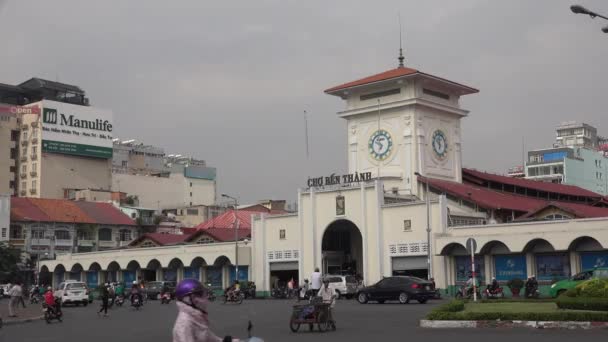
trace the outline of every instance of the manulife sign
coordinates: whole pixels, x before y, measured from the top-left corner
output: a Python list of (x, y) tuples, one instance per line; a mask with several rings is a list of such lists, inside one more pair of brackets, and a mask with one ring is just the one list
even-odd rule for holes
[(74, 105), (60, 102), (44, 100), (41, 104), (42, 120), (42, 151), (49, 153), (58, 153), (108, 159), (112, 157), (112, 134), (113, 128), (111, 111), (93, 107)]

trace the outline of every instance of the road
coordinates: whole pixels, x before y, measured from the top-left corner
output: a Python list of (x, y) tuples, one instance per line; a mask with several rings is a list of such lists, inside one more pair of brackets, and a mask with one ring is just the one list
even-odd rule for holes
[[(523, 342), (527, 341), (542, 342), (570, 341), (583, 338), (587, 341), (605, 341), (607, 332), (600, 330), (582, 331), (514, 329), (451, 329), (447, 330), (425, 329), (417, 327), (418, 320), (429, 310), (439, 303), (402, 305), (396, 304), (373, 304), (361, 305), (354, 301), (340, 300), (335, 310), (338, 327), (337, 332), (319, 333), (311, 333), (304, 329), (295, 334), (290, 331), (288, 325), (292, 301), (282, 300), (255, 300), (245, 302), (241, 305), (214, 303), (209, 308), (212, 329), (220, 336), (228, 334), (245, 337), (247, 322), (250, 318), (254, 324), (254, 334), (268, 341), (313, 341), (317, 342), (330, 341), (372, 341), (381, 337), (385, 340), (392, 339), (396, 341), (417, 340), (445, 342), (456, 338), (461, 341)], [(99, 305), (64, 308), (64, 322), (48, 325), (43, 321), (5, 327), (0, 330), (0, 342), (34, 342), (53, 341), (70, 342), (147, 341), (171, 341), (171, 333), (176, 314), (176, 305), (162, 305), (154, 301), (149, 303), (140, 311), (136, 312), (128, 307), (112, 309), (108, 318), (98, 317), (95, 312)]]

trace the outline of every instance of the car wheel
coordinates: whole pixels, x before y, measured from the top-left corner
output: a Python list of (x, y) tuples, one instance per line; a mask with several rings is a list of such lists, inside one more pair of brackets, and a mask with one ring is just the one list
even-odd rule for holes
[(557, 293), (557, 297), (559, 297), (565, 293), (567, 291), (565, 290), (561, 289), (563, 290), (559, 290)]
[(366, 304), (368, 301), (368, 296), (364, 293), (360, 293), (357, 295), (357, 299), (360, 304)]
[(409, 302), (410, 299), (409, 296), (406, 292), (401, 292), (399, 295), (399, 303), (404, 304), (410, 303)]
[(88, 305), (88, 301), (84, 301), (83, 303), (83, 307), (84, 305), (85, 307)]
[(79, 307), (77, 306), (80, 306), (80, 303), (76, 302), (75, 305), (75, 306)]
[(336, 297), (336, 301), (337, 300), (341, 298), (341, 294), (339, 290), (335, 290)]
[(385, 302), (385, 300), (378, 300), (377, 302), (380, 304), (384, 304)]

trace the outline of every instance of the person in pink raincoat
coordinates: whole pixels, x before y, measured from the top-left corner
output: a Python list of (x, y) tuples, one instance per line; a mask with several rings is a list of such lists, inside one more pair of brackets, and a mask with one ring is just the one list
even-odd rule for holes
[(207, 309), (208, 303), (208, 291), (198, 280), (192, 279), (184, 279), (177, 286), (175, 292), (176, 301), (179, 312), (173, 330), (173, 342), (238, 342), (239, 340), (233, 339), (229, 336), (221, 338), (214, 334), (210, 329)]

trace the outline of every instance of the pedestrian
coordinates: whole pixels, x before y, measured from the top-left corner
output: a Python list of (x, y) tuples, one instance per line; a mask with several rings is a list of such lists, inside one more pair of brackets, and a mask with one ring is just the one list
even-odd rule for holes
[(20, 297), (21, 299), (22, 297), (22, 289), (21, 284), (20, 282), (16, 282), (16, 284), (9, 289), (8, 293), (9, 297), (10, 297), (8, 310), (9, 312), (9, 317), (17, 317), (16, 313), (15, 315), (15, 310), (17, 306)]
[(97, 313), (99, 315), (103, 310), (104, 312), (104, 317), (108, 316), (107, 312), (108, 308), (109, 294), (108, 286), (110, 285), (106, 282), (105, 285), (101, 287), (101, 293), (102, 305), (100, 309)]
[(26, 308), (25, 301), (24, 297), (27, 296), (27, 290), (23, 290), (23, 286), (22, 289), (22, 295), (19, 297), (17, 305), (18, 306), (20, 302), (21, 304), (24, 309)]
[(314, 290), (315, 290), (315, 295), (321, 287), (322, 283), (321, 276), (321, 274), (318, 267), (317, 267), (311, 276), (311, 289)]

